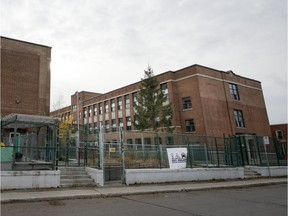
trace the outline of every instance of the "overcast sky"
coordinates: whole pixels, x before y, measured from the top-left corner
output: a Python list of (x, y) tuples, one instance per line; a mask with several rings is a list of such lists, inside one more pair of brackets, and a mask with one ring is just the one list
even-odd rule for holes
[(156, 75), (170, 70), (174, 71), (194, 64), (198, 64), (224, 71), (232, 70), (236, 74), (261, 81), (270, 123), (287, 123), (287, 0), (281, 0), (0, 0), (1, 15), (0, 26), (0, 35), (44, 45), (52, 46), (51, 78), (51, 107), (55, 106), (61, 98), (63, 106), (70, 104), (70, 96), (76, 92), (81, 90), (103, 93), (140, 81), (148, 64), (152, 67)]

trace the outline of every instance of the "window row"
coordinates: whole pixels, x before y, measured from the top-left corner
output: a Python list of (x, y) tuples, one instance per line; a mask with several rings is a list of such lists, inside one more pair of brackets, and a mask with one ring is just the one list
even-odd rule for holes
[[(123, 99), (120, 97), (110, 99), (110, 104), (108, 100), (103, 102), (101, 102), (92, 106), (85, 107), (83, 108), (84, 118), (93, 116), (92, 115), (92, 108), (93, 110), (93, 114), (95, 117), (98, 113), (100, 115), (104, 113), (116, 112), (116, 107), (118, 111), (119, 111), (123, 110), (123, 106), (126, 110), (131, 108), (131, 105), (130, 94), (124, 95)], [(160, 87), (164, 95), (168, 98), (168, 90), (167, 83), (164, 83), (160, 85)], [(132, 96), (133, 105), (134, 107), (136, 103), (137, 105), (137, 92), (135, 92), (131, 94)], [(124, 98), (124, 101), (121, 101), (123, 100)]]

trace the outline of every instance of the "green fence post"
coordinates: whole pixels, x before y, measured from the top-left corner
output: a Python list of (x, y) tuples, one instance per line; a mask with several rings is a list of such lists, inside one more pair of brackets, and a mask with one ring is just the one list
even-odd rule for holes
[(188, 145), (188, 156), (190, 167), (193, 168), (193, 164), (192, 159), (193, 161), (191, 149), (189, 148), (191, 148), (191, 144), (189, 142)]
[(85, 137), (84, 142), (84, 166), (87, 166), (88, 158), (88, 150), (87, 152), (88, 144), (88, 125), (86, 125), (88, 124), (84, 125), (84, 133)]
[(280, 145), (277, 145), (278, 140), (277, 142), (276, 138), (275, 138), (271, 140), (273, 140), (273, 142), (275, 151), (277, 159), (277, 163), (279, 167), (280, 166), (279, 153), (279, 149), (280, 148), (276, 147)]
[(220, 166), (219, 155), (218, 148), (217, 139), (215, 136), (215, 145), (216, 149), (217, 161), (217, 166), (219, 167)]
[(235, 144), (237, 145), (238, 144), (240, 148), (240, 151), (242, 163), (243, 168), (245, 165), (244, 158), (242, 144), (240, 138), (241, 137), (236, 137), (235, 135)]
[(56, 142), (56, 161), (55, 162), (56, 166), (56, 170), (58, 170), (59, 162), (59, 138), (58, 140), (59, 136), (59, 129), (57, 130), (56, 128), (57, 132), (57, 133), (54, 132), (55, 135), (53, 136)]
[(262, 163), (261, 152), (258, 138), (260, 138), (256, 136), (256, 142), (258, 155), (259, 157), (260, 165), (261, 167)]
[(121, 162), (122, 172), (121, 179), (123, 184), (127, 183), (125, 181), (126, 178), (125, 177), (125, 157), (124, 153), (125, 155), (124, 149), (123, 134), (123, 129), (121, 126), (119, 129), (120, 142), (121, 154)]
[(160, 146), (159, 141), (158, 133), (156, 132), (155, 131), (156, 137), (156, 143), (158, 150), (158, 157), (160, 168), (161, 170), (162, 166), (162, 146)]
[(68, 165), (69, 167), (69, 154), (70, 156), (69, 152), (70, 150), (70, 146), (69, 143), (70, 145), (69, 132), (69, 125), (66, 129), (66, 147), (65, 162), (65, 166), (66, 166)]

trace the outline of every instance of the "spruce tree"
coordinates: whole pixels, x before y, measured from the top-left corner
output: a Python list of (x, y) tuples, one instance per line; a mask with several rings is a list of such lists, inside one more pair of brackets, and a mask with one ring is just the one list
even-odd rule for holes
[(157, 79), (154, 75), (152, 68), (149, 66), (147, 70), (144, 70), (144, 77), (141, 81), (141, 86), (139, 91), (137, 95), (137, 101), (134, 106), (135, 108), (135, 114), (133, 122), (136, 129), (143, 131), (149, 129), (155, 131), (157, 131), (160, 127), (170, 132), (172, 131), (171, 127), (172, 112), (172, 108), (170, 103), (165, 103), (167, 98), (161, 90), (159, 81)]

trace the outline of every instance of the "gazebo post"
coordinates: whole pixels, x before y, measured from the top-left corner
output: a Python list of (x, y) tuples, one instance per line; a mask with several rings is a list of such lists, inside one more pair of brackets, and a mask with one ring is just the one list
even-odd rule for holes
[(14, 126), (14, 130), (13, 143), (14, 141), (13, 146), (12, 161), (11, 169), (14, 170), (16, 157), (16, 145), (17, 137), (16, 139), (17, 133), (17, 128), (18, 127)]

